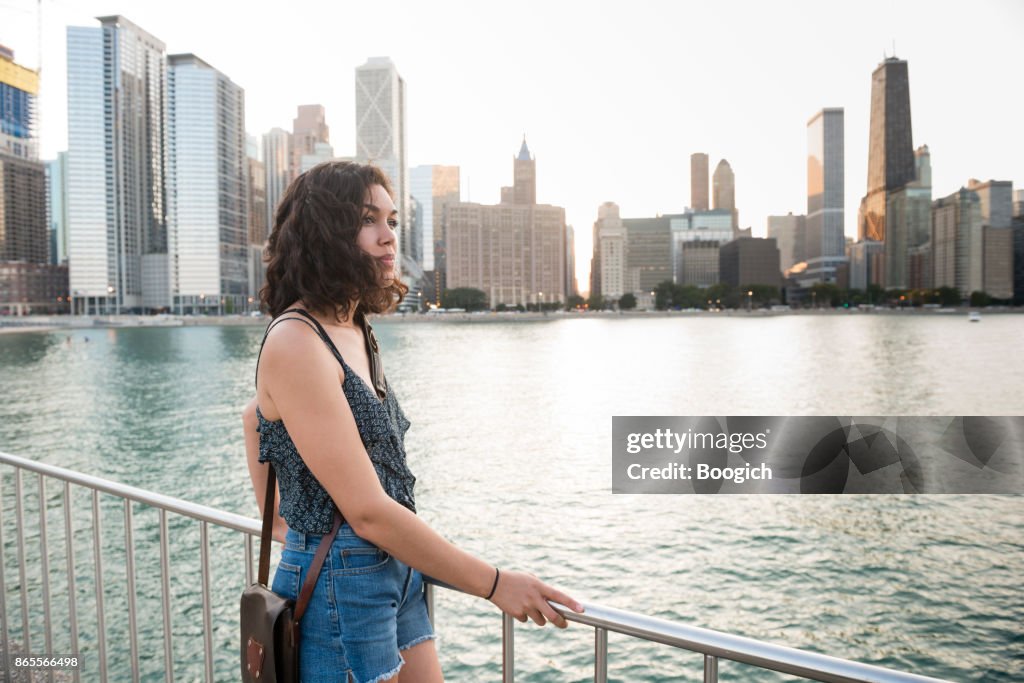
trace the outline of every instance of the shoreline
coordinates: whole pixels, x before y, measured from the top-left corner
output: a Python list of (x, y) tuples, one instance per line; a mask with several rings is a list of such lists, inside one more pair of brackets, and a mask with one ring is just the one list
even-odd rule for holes
[[(395, 313), (371, 316), (372, 324), (525, 322), (568, 319), (733, 317), (766, 318), (781, 316), (965, 316), (974, 311), (980, 312), (982, 316), (1023, 314), (1024, 308), (1003, 308), (979, 309), (968, 307), (933, 309), (806, 309), (780, 310), (758, 309), (753, 310), (731, 309), (716, 311), (693, 310), (675, 311), (598, 311), (576, 312), (557, 311), (551, 312), (459, 312), (412, 314)], [(264, 327), (270, 322), (267, 316), (254, 317), (237, 315), (221, 316), (120, 315), (115, 316), (27, 316), (0, 320), (0, 335), (27, 332), (69, 332), (81, 329), (101, 329), (212, 326), (233, 326)]]

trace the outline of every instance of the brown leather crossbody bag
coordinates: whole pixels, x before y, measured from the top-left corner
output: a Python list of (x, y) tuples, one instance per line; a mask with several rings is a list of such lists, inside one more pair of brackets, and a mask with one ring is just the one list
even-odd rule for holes
[(308, 605), (326, 556), (342, 523), (342, 517), (335, 507), (333, 529), (322, 538), (297, 600), (282, 597), (268, 588), (269, 569), (275, 497), (275, 469), (268, 463), (269, 468), (261, 537), (258, 575), (257, 582), (250, 585), (242, 594), (240, 609), (241, 639), (241, 672), (244, 683), (299, 683), (299, 659), (300, 621)]

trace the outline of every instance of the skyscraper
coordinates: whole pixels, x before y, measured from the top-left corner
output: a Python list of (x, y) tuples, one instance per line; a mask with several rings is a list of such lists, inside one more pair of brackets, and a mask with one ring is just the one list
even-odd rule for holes
[(806, 260), (804, 256), (804, 244), (806, 232), (807, 216), (790, 214), (783, 216), (767, 216), (767, 237), (775, 239), (780, 253), (780, 269), (784, 272), (798, 263)]
[(967, 187), (979, 196), (983, 241), (983, 291), (993, 298), (1004, 300), (1013, 298), (1013, 238), (1012, 234), (1013, 196), (1012, 182), (991, 180), (983, 182), (971, 178)]
[(399, 212), (399, 252), (402, 256), (402, 270), (415, 269), (415, 261), (411, 257), (411, 223), (407, 165), (407, 153), (405, 131), (405, 84), (389, 57), (373, 57), (356, 69), (355, 88), (356, 116), (356, 162), (372, 163), (380, 167), (390, 179), (395, 196), (395, 205)]
[[(166, 99), (166, 63), (164, 43), (121, 16), (99, 17), (100, 27), (67, 27), (68, 105), (68, 252), (72, 295), (83, 303), (80, 312), (113, 312), (123, 309), (141, 310), (146, 303), (166, 302), (167, 246), (165, 195)], [(159, 275), (145, 281), (160, 291), (144, 292), (143, 261)]]
[[(293, 127), (291, 139), (291, 169), (293, 178), (304, 170), (302, 156), (307, 155), (317, 155), (322, 148), (318, 149), (318, 145), (329, 145), (329, 129), (326, 123), (324, 106), (318, 104), (298, 105), (297, 115), (293, 122)], [(332, 150), (329, 156), (334, 156)]]
[(14, 52), (0, 45), (0, 312), (19, 314), (67, 310), (67, 267), (51, 264), (47, 220), (47, 169), (39, 160), (35, 121), (36, 101), (39, 85), (39, 73), (14, 62)]
[[(266, 173), (264, 165), (258, 157), (259, 146), (255, 136), (246, 135), (246, 160), (248, 191), (248, 274), (249, 288), (247, 304), (258, 302), (259, 292), (265, 281), (265, 266), (262, 259), (263, 249), (269, 234), (268, 229), (266, 199)], [(252, 306), (247, 305), (246, 311), (252, 310)]]
[(713, 208), (717, 210), (727, 210), (733, 213), (733, 230), (738, 230), (738, 217), (735, 204), (735, 180), (733, 172), (727, 160), (722, 159), (716, 167), (713, 177)]
[(962, 188), (949, 196), (935, 200), (932, 204), (932, 254), (933, 286), (937, 288), (946, 286), (957, 288), (963, 299), (969, 298), (972, 292), (983, 290), (983, 254), (984, 242), (982, 224), (981, 201), (977, 193), (966, 188)]
[(815, 114), (808, 122), (807, 194), (806, 235), (804, 246), (804, 261), (819, 258), (843, 258), (845, 250), (844, 227), (844, 110), (840, 108), (826, 108)]
[(709, 159), (706, 153), (693, 153), (691, 157), (691, 169), (690, 173), (691, 187), (691, 208), (695, 211), (706, 211), (709, 207), (708, 199), (709, 177)]
[(915, 180), (915, 159), (913, 150), (908, 71), (907, 61), (891, 57), (884, 60), (873, 72), (872, 81), (867, 192), (861, 202), (858, 221), (858, 238), (883, 242), (885, 251), (885, 287), (905, 287), (904, 276), (908, 245), (906, 233), (899, 229), (887, 230), (886, 217), (889, 195)]
[(292, 172), (291, 159), (292, 136), (289, 132), (276, 126), (263, 136), (263, 161), (266, 177), (265, 185), (266, 199), (266, 218), (268, 235), (273, 228), (276, 209), (287, 188), (294, 176)]
[[(249, 240), (246, 149), (244, 122), (244, 91), (226, 76), (192, 53), (168, 56), (168, 246), (170, 255), (168, 304), (177, 312), (227, 312), (243, 310), (249, 293)], [(155, 279), (159, 274), (151, 269), (146, 274), (146, 279)]]
[(411, 169), (410, 174), (411, 199), (415, 207), (414, 216), (415, 225), (411, 233), (413, 241), (413, 257), (421, 266), (428, 280), (425, 292), (427, 299), (440, 306), (440, 298), (446, 285), (444, 270), (445, 239), (444, 228), (444, 210), (446, 205), (460, 201), (460, 179), (458, 166), (422, 165)]
[(36, 102), (39, 86), (39, 76), (36, 72), (14, 62), (14, 52), (5, 46), (0, 46), (0, 124), (0, 154), (26, 159), (38, 160), (38, 143), (35, 124)]
[(50, 248), (50, 263), (54, 265), (67, 263), (67, 151), (58, 152), (57, 158), (46, 163), (47, 200), (48, 206), (48, 228)]
[[(522, 203), (506, 203), (490, 206), (467, 203), (447, 203), (445, 211), (445, 236), (447, 279), (447, 288), (470, 287), (481, 289), (486, 293), (491, 308), (503, 304), (510, 306), (548, 304), (566, 301), (565, 254), (566, 225), (564, 207)], [(516, 190), (520, 189), (523, 177), (516, 177)]]

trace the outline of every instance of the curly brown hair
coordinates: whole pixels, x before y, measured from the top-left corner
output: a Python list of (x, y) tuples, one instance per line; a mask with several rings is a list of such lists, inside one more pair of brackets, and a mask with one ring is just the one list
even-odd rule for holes
[[(357, 245), (367, 195), (373, 185), (380, 185), (393, 197), (393, 191), (386, 175), (376, 166), (351, 162), (332, 161), (322, 163), (301, 174), (289, 185), (276, 210), (274, 225), (265, 250), (266, 283), (260, 292), (262, 308), (275, 318), (297, 300), (312, 311), (341, 320), (362, 313), (381, 313), (394, 309), (409, 290), (397, 277), (385, 286), (381, 285), (383, 272), (379, 263)], [(357, 311), (348, 310), (357, 299)]]

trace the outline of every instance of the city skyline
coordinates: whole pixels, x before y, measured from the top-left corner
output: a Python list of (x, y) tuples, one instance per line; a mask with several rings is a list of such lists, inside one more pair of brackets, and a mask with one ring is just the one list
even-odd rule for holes
[[(845, 234), (855, 236), (857, 207), (866, 183), (871, 74), (885, 56), (894, 53), (909, 63), (915, 147), (926, 143), (931, 150), (935, 196), (949, 195), (972, 178), (1021, 181), (1024, 176), (1024, 141), (1015, 132), (1013, 114), (1021, 98), (1000, 73), (1013, 73), (1024, 59), (1012, 52), (1013, 28), (1024, 20), (1024, 6), (993, 1), (958, 14), (931, 3), (875, 3), (824, 10), (810, 3), (702, 7), (606, 6), (592, 14), (576, 14), (567, 7), (546, 8), (552, 24), (531, 21), (532, 11), (502, 14), (501, 29), (467, 33), (463, 8), (447, 24), (436, 19), (452, 13), (409, 5), (388, 13), (366, 7), (308, 9), (322, 19), (300, 31), (281, 31), (272, 11), (256, 8), (243, 17), (216, 6), (171, 7), (141, 2), (125, 7), (106, 2), (57, 2), (44, 3), (42, 91), (40, 97), (40, 155), (48, 160), (66, 147), (65, 25), (95, 26), (97, 16), (118, 12), (167, 43), (168, 52), (193, 52), (246, 89), (246, 131), (262, 135), (274, 127), (288, 128), (299, 104), (324, 104), (336, 154), (352, 156), (355, 120), (351, 73), (371, 56), (390, 56), (407, 84), (409, 165), (447, 164), (461, 167), (464, 200), (493, 204), (508, 181), (504, 159), (515, 152), (524, 132), (538, 160), (537, 201), (566, 206), (567, 222), (577, 230), (577, 278), (587, 283), (592, 224), (603, 201), (615, 201), (625, 218), (681, 212), (690, 202), (689, 156), (707, 152), (712, 166), (727, 158), (734, 172), (740, 225), (764, 236), (767, 216), (802, 212), (806, 201), (806, 121), (820, 108), (843, 107), (846, 113)], [(0, 42), (14, 48), (18, 63), (36, 66), (35, 3), (16, 0), (1, 9)], [(274, 32), (274, 49), (248, 48), (244, 40), (223, 41), (223, 26), (232, 18), (245, 21), (247, 38)], [(967, 80), (981, 93), (999, 93), (1000, 106), (979, 108), (975, 100), (950, 96), (950, 84)], [(351, 19), (388, 30), (355, 31), (340, 42), (333, 34)], [(686, 75), (677, 88), (664, 88), (664, 75)], [(723, 33), (720, 23), (741, 14), (745, 18)], [(945, 43), (955, 32), (958, 50)], [(538, 49), (522, 51), (523, 39)]]

